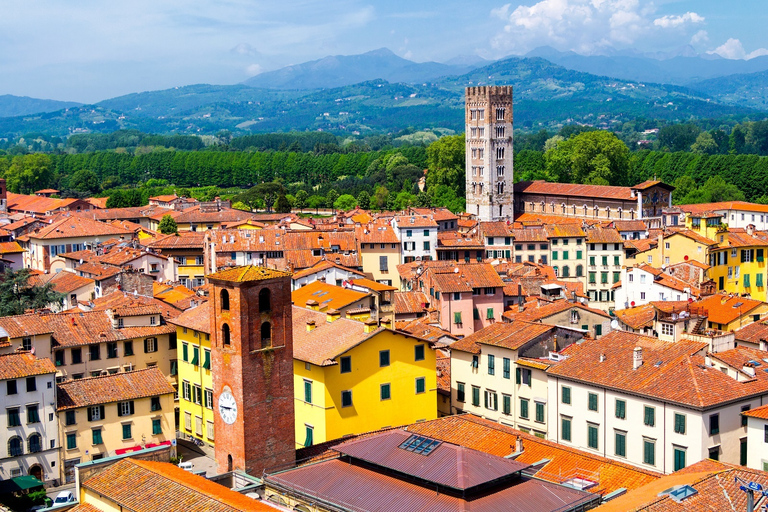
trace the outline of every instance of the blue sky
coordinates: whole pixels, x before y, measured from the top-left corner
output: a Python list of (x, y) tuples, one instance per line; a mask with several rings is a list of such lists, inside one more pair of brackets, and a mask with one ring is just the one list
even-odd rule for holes
[(86, 102), (93, 102), (127, 93), (198, 83), (234, 84), (263, 71), (337, 54), (355, 54), (386, 46), (402, 57), (418, 61), (443, 61), (458, 55), (477, 55), (490, 59), (522, 54), (542, 44), (590, 55), (631, 48), (642, 52), (667, 51), (690, 44), (700, 53), (715, 52), (726, 58), (749, 58), (768, 53), (765, 27), (768, 21), (768, 10), (764, 0), (732, 0), (728, 2), (708, 0), (530, 0), (522, 2), (447, 0), (296, 0), (284, 3), (266, 0), (133, 0), (126, 2), (39, 0), (5, 0), (0, 18), (0, 93)]

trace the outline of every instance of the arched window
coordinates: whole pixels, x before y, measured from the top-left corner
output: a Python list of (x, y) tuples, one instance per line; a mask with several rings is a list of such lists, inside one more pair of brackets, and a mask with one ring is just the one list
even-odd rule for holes
[(233, 471), (233, 459), (230, 453), (227, 457), (227, 471), (229, 472)]
[(569, 277), (570, 275), (570, 273), (569, 266), (564, 266), (562, 269), (562, 277)]
[(272, 345), (271, 338), (271, 326), (270, 322), (263, 322), (261, 325), (261, 342), (262, 348), (266, 348)]
[(581, 265), (577, 265), (576, 268), (576, 276), (578, 277), (582, 277), (583, 275), (583, 266)]
[(552, 268), (554, 269), (554, 273), (556, 277), (559, 275), (559, 267), (555, 266)]
[(228, 346), (229, 346), (231, 342), (230, 335), (230, 329), (228, 325), (229, 324), (224, 323), (223, 325), (222, 323), (222, 339), (223, 345)]
[(258, 299), (259, 305), (259, 312), (267, 312), (271, 311), (271, 291), (267, 288), (263, 288), (259, 293)]
[(225, 289), (221, 291), (220, 296), (221, 310), (224, 311), (228, 311), (230, 308), (229, 299), (229, 295), (228, 291)]
[(34, 433), (28, 437), (28, 453), (36, 453), (42, 451), (42, 439), (39, 433)]
[(15, 436), (9, 440), (8, 449), (9, 456), (13, 457), (23, 455), (23, 442), (21, 437)]

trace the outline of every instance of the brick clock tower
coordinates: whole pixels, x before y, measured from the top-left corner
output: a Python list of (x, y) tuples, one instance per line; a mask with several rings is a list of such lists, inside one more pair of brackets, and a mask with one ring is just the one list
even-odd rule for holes
[(479, 86), (466, 88), (465, 106), (466, 146), (466, 211), (482, 221), (509, 220), (513, 219), (513, 95), (512, 86)]
[(264, 470), (295, 462), (295, 452), (291, 280), (290, 273), (254, 266), (244, 266), (227, 269), (207, 276), (211, 286), (211, 335), (215, 448), (215, 456), (219, 472), (241, 470), (258, 477)]

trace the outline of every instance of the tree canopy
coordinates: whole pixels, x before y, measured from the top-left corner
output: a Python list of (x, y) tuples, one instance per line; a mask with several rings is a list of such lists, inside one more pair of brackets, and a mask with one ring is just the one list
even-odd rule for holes
[(174, 234), (178, 233), (178, 227), (176, 222), (174, 218), (170, 215), (166, 213), (161, 219), (158, 225), (158, 231), (163, 234), (167, 235), (170, 234)]
[(29, 310), (42, 309), (52, 304), (58, 304), (64, 299), (64, 295), (55, 291), (51, 283), (37, 286), (30, 284), (29, 279), (32, 272), (28, 269), (21, 269), (17, 271), (8, 269), (0, 275), (0, 316), (20, 315)]

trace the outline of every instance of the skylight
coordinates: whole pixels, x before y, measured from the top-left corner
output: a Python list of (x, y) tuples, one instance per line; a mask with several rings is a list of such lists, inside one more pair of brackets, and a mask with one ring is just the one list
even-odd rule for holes
[(756, 367), (761, 366), (761, 362), (754, 360), (749, 360), (749, 362), (753, 364)]
[(658, 495), (660, 496), (669, 495), (671, 499), (678, 503), (691, 496), (695, 495), (699, 492), (690, 485), (679, 485), (663, 491)]
[(427, 456), (438, 446), (442, 443), (436, 440), (413, 434), (398, 447), (410, 452)]

